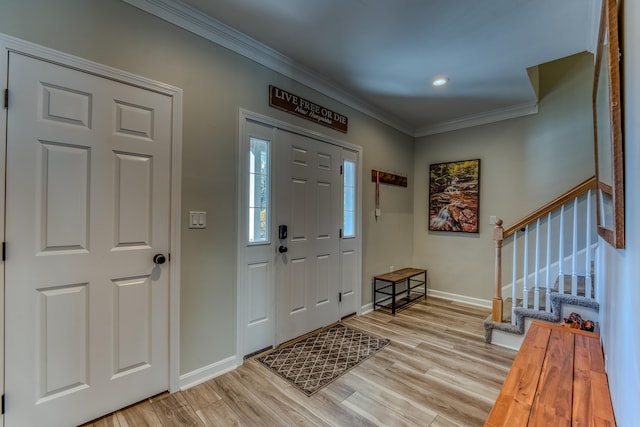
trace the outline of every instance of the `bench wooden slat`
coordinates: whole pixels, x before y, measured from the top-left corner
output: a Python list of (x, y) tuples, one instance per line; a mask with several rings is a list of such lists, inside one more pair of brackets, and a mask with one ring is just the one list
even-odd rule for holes
[(490, 416), (484, 427), (524, 426), (527, 425), (529, 417), (531, 405), (511, 399), (509, 400), (503, 399), (496, 402), (492, 410), (493, 416)]
[(525, 338), (485, 425), (489, 427), (536, 426), (616, 426), (604, 364), (604, 359), (599, 339), (597, 334), (545, 323), (534, 320)]
[(591, 364), (591, 403), (593, 407), (593, 421), (589, 424), (584, 425), (605, 426), (616, 426), (610, 394), (607, 376), (604, 367), (604, 358), (600, 344), (598, 340), (589, 340), (588, 344)]
[(593, 414), (592, 410), (594, 407), (592, 400), (593, 393), (591, 379), (591, 358), (589, 354), (589, 347), (588, 342), (592, 340), (582, 336), (576, 336), (575, 343), (574, 374), (574, 378), (573, 399), (574, 403), (573, 408), (573, 419), (577, 425), (589, 426), (588, 420), (593, 419)]
[(510, 372), (506, 379), (502, 389), (488, 418), (487, 425), (498, 426), (515, 426), (520, 425), (528, 419), (538, 385), (539, 379), (551, 330), (542, 328), (529, 329), (527, 338), (523, 343), (513, 362)]
[(592, 340), (587, 340), (586, 345), (588, 345), (589, 352), (590, 356), (590, 368), (591, 372), (595, 372), (603, 374), (606, 374), (604, 363), (604, 355), (599, 340), (591, 339)]
[(405, 280), (422, 273), (426, 272), (426, 269), (408, 268), (404, 268), (398, 270), (374, 276), (374, 279), (376, 279), (388, 282), (399, 282)]
[(536, 426), (540, 425), (571, 426), (574, 347), (574, 335), (552, 329), (540, 376), (540, 380), (530, 417), (530, 425)]

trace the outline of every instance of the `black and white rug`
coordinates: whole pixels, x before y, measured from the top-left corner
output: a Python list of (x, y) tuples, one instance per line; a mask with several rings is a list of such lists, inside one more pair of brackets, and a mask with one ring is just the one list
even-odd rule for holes
[(369, 358), (388, 344), (390, 340), (365, 333), (342, 324), (338, 324), (299, 341), (290, 344), (257, 358), (257, 360), (309, 396), (313, 394), (365, 360)]

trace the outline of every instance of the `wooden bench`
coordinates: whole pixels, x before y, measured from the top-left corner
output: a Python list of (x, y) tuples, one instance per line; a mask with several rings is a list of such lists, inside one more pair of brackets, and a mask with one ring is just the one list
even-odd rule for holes
[(423, 269), (409, 268), (405, 268), (391, 272), (374, 276), (373, 281), (373, 288), (374, 310), (379, 308), (388, 310), (391, 314), (395, 315), (397, 311), (422, 298), (426, 299), (427, 287), (427, 270)]
[(612, 407), (607, 377), (604, 368), (604, 358), (598, 335), (592, 333), (557, 325), (534, 321), (528, 331), (484, 427), (541, 426), (616, 426)]

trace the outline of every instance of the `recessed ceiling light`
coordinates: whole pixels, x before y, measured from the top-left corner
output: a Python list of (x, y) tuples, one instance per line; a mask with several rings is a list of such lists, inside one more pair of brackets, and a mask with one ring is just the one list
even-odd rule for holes
[(445, 85), (449, 82), (449, 78), (444, 76), (438, 76), (433, 79), (432, 84), (435, 87), (440, 87)]

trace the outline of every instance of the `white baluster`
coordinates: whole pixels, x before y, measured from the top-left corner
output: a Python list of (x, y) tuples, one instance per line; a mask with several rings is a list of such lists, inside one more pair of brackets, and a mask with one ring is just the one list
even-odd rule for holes
[(577, 267), (578, 236), (578, 200), (577, 196), (574, 200), (573, 213), (573, 234), (572, 257), (572, 289), (571, 293), (573, 296), (577, 296), (577, 284), (578, 280)]
[(592, 260), (591, 255), (591, 230), (592, 226), (591, 221), (591, 190), (588, 190), (587, 195), (587, 202), (586, 227), (585, 262), (585, 272), (586, 270), (585, 279), (585, 296), (592, 299), (592, 285), (591, 264)]
[(559, 221), (559, 248), (558, 269), (559, 267), (558, 276), (558, 291), (560, 294), (564, 294), (564, 270), (563, 266), (564, 262), (564, 210), (565, 206), (564, 203), (561, 207)]
[(524, 258), (523, 267), (523, 307), (528, 309), (528, 248), (528, 231), (529, 225), (525, 226), (524, 247), (523, 254)]
[(539, 261), (540, 256), (539, 247), (540, 221), (539, 217), (536, 221), (535, 242), (535, 256), (534, 287), (534, 310), (539, 310), (539, 290), (540, 286), (539, 279), (539, 272), (540, 268)]
[[(602, 256), (603, 258), (602, 250), (598, 250), (601, 243), (596, 243), (596, 248), (594, 254), (593, 260), (594, 266), (593, 264), (594, 277), (604, 277), (604, 272), (600, 269), (605, 269), (602, 265)], [(593, 281), (593, 298), (597, 301), (602, 301), (600, 298), (600, 293), (603, 285), (598, 282)], [(598, 197), (598, 193), (596, 191), (596, 197)], [(596, 215), (598, 215), (598, 211), (596, 209)]]
[(511, 322), (514, 326), (516, 323), (515, 309), (517, 305), (517, 301), (516, 297), (517, 293), (517, 241), (518, 233), (516, 230), (513, 235), (513, 258), (512, 281), (512, 297)]
[(551, 259), (551, 213), (549, 213), (547, 219), (547, 230), (546, 263), (546, 269), (545, 292), (545, 311), (550, 313), (550, 295), (551, 285), (550, 281)]

